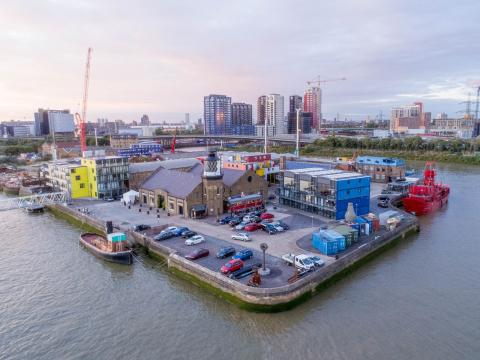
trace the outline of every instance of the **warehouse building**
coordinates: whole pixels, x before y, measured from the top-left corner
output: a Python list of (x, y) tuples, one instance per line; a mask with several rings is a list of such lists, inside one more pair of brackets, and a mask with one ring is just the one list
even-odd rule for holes
[(140, 187), (146, 179), (156, 171), (161, 168), (169, 170), (188, 171), (192, 169), (196, 165), (200, 164), (200, 161), (195, 158), (182, 158), (178, 159), (166, 160), (161, 161), (157, 161), (134, 163), (129, 164), (129, 183), (130, 189), (138, 191)]
[(348, 203), (352, 203), (357, 215), (363, 215), (369, 213), (370, 207), (370, 176), (334, 169), (327, 170), (316, 168), (306, 168), (294, 170), (286, 170), (280, 178), (279, 191), (279, 202), (284, 205), (337, 220), (344, 219)]
[(373, 182), (387, 183), (405, 178), (406, 163), (403, 159), (385, 157), (365, 156), (358, 156), (355, 161), (355, 166), (357, 171), (365, 175), (369, 175)]
[(171, 170), (160, 168), (149, 177), (140, 187), (140, 202), (148, 206), (167, 210), (170, 215), (178, 215), (186, 217), (213, 216), (219, 216), (228, 210), (229, 199), (233, 197), (243, 197), (253, 194), (260, 194), (264, 203), (267, 199), (268, 187), (266, 180), (251, 170), (246, 170), (223, 169), (215, 153), (210, 153), (203, 165), (197, 164), (188, 171)]

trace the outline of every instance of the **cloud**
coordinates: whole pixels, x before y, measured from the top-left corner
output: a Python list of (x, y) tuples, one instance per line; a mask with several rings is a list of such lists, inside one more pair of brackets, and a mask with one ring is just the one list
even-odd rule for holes
[(44, 106), (77, 108), (82, 96), (86, 48), (94, 47), (89, 104), (89, 118), (102, 117), (111, 114), (176, 113), (202, 113), (203, 95), (222, 93), (232, 96), (233, 100), (255, 103), (257, 97), (265, 93), (302, 94), (306, 81), (320, 75), (324, 78), (346, 77), (348, 81), (325, 84), (324, 89), (325, 114), (332, 117), (336, 112), (354, 114), (389, 112), (390, 107), (423, 99), (428, 110), (455, 112), (470, 90), (466, 80), (480, 78), (480, 43), (471, 40), (475, 33), (480, 4), (473, 1), (404, 1), (384, 0), (325, 2), (306, 0), (294, 2), (279, 0), (251, 0), (222, 2), (211, 0), (141, 0), (134, 2), (123, 0), (59, 0), (51, 1), (20, 0), (0, 3), (0, 47), (3, 51), (0, 60), (0, 120), (33, 116), (33, 109)]

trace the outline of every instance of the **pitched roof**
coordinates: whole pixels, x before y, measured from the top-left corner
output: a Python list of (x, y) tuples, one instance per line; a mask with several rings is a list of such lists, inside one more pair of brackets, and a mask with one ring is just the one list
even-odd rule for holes
[(157, 189), (161, 189), (167, 192), (171, 195), (178, 198), (186, 198), (202, 181), (201, 177), (191, 173), (164, 169), (160, 169), (149, 177), (140, 188), (152, 191)]
[(235, 184), (245, 173), (245, 170), (227, 169), (223, 168), (223, 183), (227, 186), (231, 186)]
[(201, 162), (195, 158), (184, 158), (182, 159), (176, 159), (160, 161), (156, 161), (136, 163), (131, 163), (129, 166), (129, 172), (134, 173), (154, 171), (161, 167), (167, 169), (175, 169), (192, 167)]
[[(196, 164), (187, 172), (160, 168), (149, 177), (146, 180), (140, 188), (151, 191), (158, 189), (164, 190), (174, 197), (180, 198), (184, 198), (188, 196), (202, 181), (203, 166), (200, 164)], [(245, 171), (233, 169), (223, 169), (223, 182), (225, 186), (232, 187), (245, 173)]]

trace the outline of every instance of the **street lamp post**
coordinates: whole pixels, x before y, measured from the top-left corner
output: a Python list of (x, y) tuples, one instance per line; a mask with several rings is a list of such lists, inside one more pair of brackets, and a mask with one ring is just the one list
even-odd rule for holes
[(266, 268), (266, 255), (265, 253), (268, 248), (268, 245), (265, 243), (261, 243), (260, 246), (261, 251), (262, 249), (263, 255), (263, 268), (258, 271), (260, 275), (265, 276), (270, 274), (270, 269), (268, 268)]

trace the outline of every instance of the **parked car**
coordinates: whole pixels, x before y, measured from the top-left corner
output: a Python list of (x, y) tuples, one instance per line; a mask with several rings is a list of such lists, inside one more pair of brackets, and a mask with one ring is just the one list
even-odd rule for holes
[(286, 263), (290, 265), (294, 265), (298, 268), (307, 270), (311, 270), (315, 268), (315, 266), (314, 262), (310, 259), (308, 255), (302, 254), (300, 255), (286, 254), (282, 256), (282, 258)]
[(170, 239), (170, 238), (174, 237), (174, 234), (172, 232), (168, 231), (162, 231), (161, 233), (157, 234), (154, 238), (154, 240), (158, 241)]
[(257, 222), (259, 219), (262, 220), (259, 218), (260, 217), (253, 214), (248, 214), (244, 216), (243, 219), (244, 222)]
[(232, 259), (224, 265), (220, 269), (223, 274), (228, 274), (238, 270), (242, 268), (244, 264), (244, 263), (242, 260), (238, 259)]
[(151, 229), (151, 226), (150, 225), (142, 224), (138, 224), (133, 227), (133, 230), (139, 232)]
[(256, 263), (256, 264), (244, 266), (244, 267), (229, 274), (229, 277), (233, 279), (240, 279), (249, 275), (255, 270), (261, 268), (263, 264), (259, 263)]
[(234, 234), (230, 237), (234, 240), (238, 240), (247, 242), (252, 240), (251, 239), (249, 235), (246, 233), (240, 232), (235, 234)]
[(189, 230), (182, 232), (181, 236), (186, 239), (191, 237), (197, 235), (197, 233), (193, 231)]
[(249, 249), (243, 249), (239, 251), (231, 258), (234, 259), (239, 259), (243, 261), (250, 259), (253, 257), (253, 251)]
[(235, 254), (236, 251), (234, 247), (223, 247), (219, 249), (216, 255), (216, 257), (221, 259), (226, 258)]
[(107, 202), (112, 202), (116, 200), (112, 197), (110, 197), (105, 200)]
[(195, 250), (189, 254), (185, 255), (185, 258), (189, 260), (196, 260), (200, 258), (207, 257), (209, 254), (209, 250), (207, 249), (202, 248), (200, 249)]
[(196, 235), (189, 238), (185, 241), (185, 245), (190, 246), (198, 244), (205, 242), (205, 238), (202, 236), (200, 235)]
[(179, 227), (174, 230), (170, 230), (176, 235), (174, 236), (181, 236), (183, 232), (188, 231), (189, 231), (189, 228), (187, 227)]
[(270, 213), (264, 212), (266, 213), (262, 213), (260, 216), (260, 217), (262, 220), (269, 219), (275, 218), (274, 217), (274, 215)]
[(228, 224), (232, 219), (233, 221), (234, 216), (230, 215), (228, 215), (219, 220), (219, 223), (222, 224)]
[(235, 227), (236, 230), (243, 230), (248, 223), (249, 222), (242, 221), (241, 223), (236, 226)]
[(315, 255), (308, 255), (310, 260), (314, 263), (316, 267), (320, 267), (324, 265), (325, 263), (319, 256)]
[(271, 224), (267, 223), (262, 223), (262, 227), (261, 225), (262, 230), (266, 232), (270, 235), (275, 234), (278, 232), (276, 228)]
[(250, 223), (246, 225), (244, 229), (245, 231), (252, 232), (257, 230), (262, 227), (260, 224), (254, 223)]
[(278, 232), (283, 232), (284, 230), (284, 228), (277, 224), (272, 224), (271, 227), (272, 225), (274, 229)]
[(384, 208), (388, 208), (389, 206), (389, 201), (387, 200), (379, 200), (377, 205), (380, 207)]
[(231, 220), (230, 220), (228, 224), (232, 227), (236, 226), (242, 222), (243, 221), (239, 218), (235, 218)]
[(285, 230), (289, 230), (289, 227), (285, 222), (281, 221), (277, 221), (273, 222), (274, 225), (278, 225), (282, 227)]
[(167, 231), (172, 232), (174, 231), (178, 228), (174, 226), (173, 226), (169, 226), (171, 227), (168, 227), (161, 231), (164, 232), (169, 232)]

